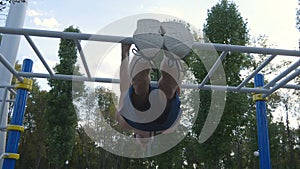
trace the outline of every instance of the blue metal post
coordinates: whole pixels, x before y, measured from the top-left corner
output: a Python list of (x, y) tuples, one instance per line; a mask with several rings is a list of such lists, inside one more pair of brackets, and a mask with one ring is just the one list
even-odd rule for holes
[[(22, 126), (25, 110), (26, 103), (28, 91), (24, 85), (19, 88), (18, 87), (13, 114), (10, 125), (13, 126)], [(22, 132), (17, 130), (19, 129), (11, 129), (8, 134), (8, 137), (6, 149), (6, 153), (14, 155), (19, 155), (17, 154), (18, 150), (18, 146), (20, 138), (20, 133)], [(15, 156), (9, 156), (8, 154), (8, 158), (5, 158), (4, 161), (3, 165), (3, 169), (14, 169), (16, 161), (16, 160)], [(29, 59), (25, 59), (23, 62), (22, 71), (25, 72), (31, 72), (32, 70), (33, 61)]]
[[(259, 152), (260, 164), (260, 168), (263, 169), (271, 169), (270, 152), (269, 144), (268, 127), (268, 121), (266, 111), (266, 99), (262, 98), (262, 94), (255, 94), (254, 96), (254, 100), (256, 103), (256, 117), (257, 121), (258, 139)], [(257, 74), (254, 78), (254, 83), (255, 87), (262, 87), (264, 84), (264, 78), (262, 74)]]

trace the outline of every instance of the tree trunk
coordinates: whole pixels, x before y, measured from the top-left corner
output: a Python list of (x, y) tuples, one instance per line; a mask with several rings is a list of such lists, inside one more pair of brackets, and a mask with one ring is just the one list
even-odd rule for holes
[(286, 114), (286, 122), (287, 128), (286, 126), (287, 130), (287, 141), (289, 149), (290, 155), (288, 162), (291, 169), (295, 169), (295, 161), (294, 157), (293, 144), (293, 140), (291, 136), (291, 131), (289, 126), (290, 122), (289, 123), (288, 107), (287, 103), (285, 104)]
[(237, 154), (238, 158), (237, 157), (238, 161), (238, 168), (241, 169), (242, 169), (242, 157), (241, 159), (242, 155), (241, 150), (241, 145), (239, 141), (238, 142), (238, 146), (237, 144), (238, 153), (237, 151), (238, 155)]
[(39, 169), (41, 158), (41, 154), (42, 153), (38, 152), (38, 157), (36, 161), (35, 168), (35, 169)]

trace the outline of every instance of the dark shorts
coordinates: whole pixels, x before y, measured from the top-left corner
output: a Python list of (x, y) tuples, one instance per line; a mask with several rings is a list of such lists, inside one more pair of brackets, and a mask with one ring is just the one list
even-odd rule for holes
[[(132, 121), (122, 116), (126, 121), (129, 125), (136, 129), (144, 131), (161, 131), (169, 129), (173, 125), (178, 121), (180, 116), (181, 116), (181, 111), (180, 106), (181, 102), (180, 102), (178, 94), (176, 93), (174, 97), (168, 102), (166, 107), (163, 113), (155, 120), (151, 122), (145, 123), (140, 123)], [(128, 93), (131, 102), (132, 104), (132, 95), (134, 91), (132, 85), (129, 89), (127, 95)], [(128, 109), (126, 110), (127, 103), (126, 103), (125, 99), (129, 98), (125, 96), (124, 103), (124, 110), (122, 107), (121, 111), (128, 111)], [(158, 89), (158, 87), (150, 87), (150, 91), (155, 90), (153, 89)], [(132, 111), (132, 113), (137, 113), (133, 111)]]

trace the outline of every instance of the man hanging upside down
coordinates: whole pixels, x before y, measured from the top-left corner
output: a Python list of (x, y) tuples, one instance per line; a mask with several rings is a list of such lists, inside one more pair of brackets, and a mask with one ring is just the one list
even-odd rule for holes
[[(120, 125), (125, 130), (130, 130), (134, 132), (136, 137), (142, 144), (146, 144), (148, 138), (160, 134), (173, 132), (178, 125), (181, 114), (179, 96), (182, 77), (182, 68), (181, 61), (190, 51), (193, 41), (193, 35), (187, 30), (183, 24), (175, 22), (161, 22), (151, 19), (144, 19), (138, 21), (136, 30), (133, 37), (137, 50), (134, 51), (134, 56), (129, 64), (129, 57), (131, 45), (122, 44), (122, 58), (120, 70), (120, 90), (121, 94), (117, 111), (116, 118)], [(151, 63), (155, 57), (162, 57), (163, 57), (159, 68), (161, 76), (156, 87), (150, 86), (150, 72), (153, 67)]]

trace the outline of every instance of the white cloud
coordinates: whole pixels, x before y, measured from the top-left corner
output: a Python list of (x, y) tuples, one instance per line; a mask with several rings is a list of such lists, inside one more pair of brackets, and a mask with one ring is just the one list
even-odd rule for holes
[(29, 9), (28, 11), (27, 9), (27, 15), (30, 16), (34, 17), (39, 16), (41, 16), (41, 13), (35, 10), (33, 10)]
[(33, 20), (36, 25), (52, 29), (52, 28), (59, 27), (61, 24), (54, 18), (53, 17), (49, 18), (42, 19), (38, 17), (35, 17), (34, 20)]
[(53, 17), (47, 16), (49, 15), (48, 12), (46, 12), (39, 10), (28, 9), (27, 12), (27, 16), (31, 17), (33, 18), (33, 22), (35, 25), (51, 29), (59, 27), (61, 24)]

